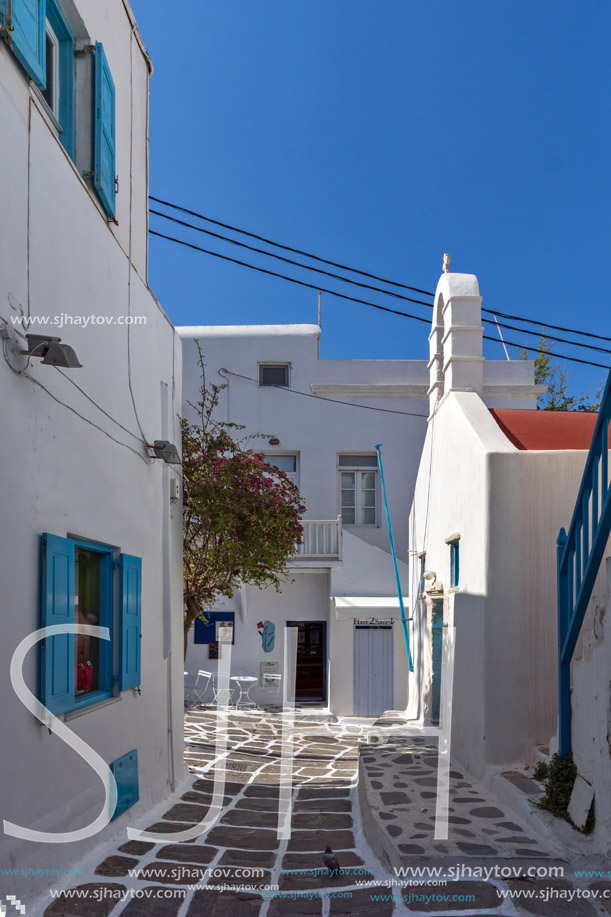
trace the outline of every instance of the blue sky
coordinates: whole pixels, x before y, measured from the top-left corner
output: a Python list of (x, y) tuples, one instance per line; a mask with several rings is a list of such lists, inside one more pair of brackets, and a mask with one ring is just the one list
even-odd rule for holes
[[(139, 26), (156, 68), (151, 81), (151, 193), (222, 221), (339, 262), (428, 290), (435, 290), (445, 250), (451, 254), (451, 269), (478, 274), (485, 307), (610, 335), (609, 304), (599, 286), (609, 258), (609, 46), (611, 9), (607, 0), (205, 0), (131, 0)], [(174, 324), (316, 322), (317, 293), (154, 238), (150, 241), (150, 283)], [(323, 295), (322, 358), (427, 358), (427, 326)], [(151, 216), (151, 227), (210, 249), (349, 294), (429, 316), (429, 309), (348, 287), (234, 247)], [(573, 389), (596, 388), (605, 373), (568, 364)], [(611, 359), (556, 343), (555, 350), (608, 364)], [(486, 357), (502, 359), (501, 345), (485, 342)], [(508, 339), (535, 340), (514, 332), (504, 332)]]

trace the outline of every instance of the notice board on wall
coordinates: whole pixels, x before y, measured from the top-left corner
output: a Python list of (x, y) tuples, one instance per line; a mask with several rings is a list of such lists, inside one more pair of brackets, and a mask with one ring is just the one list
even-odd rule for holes
[(218, 642), (217, 629), (217, 624), (223, 627), (230, 627), (233, 633), (231, 643), (235, 644), (235, 612), (221, 611), (212, 611), (203, 613), (195, 620), (194, 631), (194, 640), (195, 644), (209, 644)]

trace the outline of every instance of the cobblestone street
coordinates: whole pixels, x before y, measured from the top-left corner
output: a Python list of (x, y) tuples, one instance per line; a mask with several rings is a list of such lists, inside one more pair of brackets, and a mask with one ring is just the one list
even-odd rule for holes
[[(470, 865), (500, 862), (516, 867), (549, 862), (559, 863), (538, 839), (532, 837), (519, 819), (457, 769), (450, 774), (450, 835), (447, 842), (434, 841), (434, 819), (436, 750), (427, 737), (376, 746), (365, 745), (370, 727), (349, 719), (338, 723), (298, 721), (295, 728), (293, 770), (293, 813), (290, 839), (277, 840), (282, 721), (280, 715), (255, 711), (232, 711), (229, 716), (227, 773), (222, 810), (214, 825), (197, 840), (175, 844), (126, 841), (102, 859), (91, 874), (40, 912), (47, 917), (117, 917), (209, 917), (277, 917), (281, 915), (436, 914), (537, 914), (546, 917), (578, 917), (611, 912), (587, 900), (529, 898), (519, 903), (502, 897), (502, 890), (572, 889), (565, 879), (505, 882), (468, 880), (416, 885), (396, 873), (392, 866), (448, 866), (450, 859)], [(191, 787), (168, 808), (161, 819), (140, 827), (171, 834), (201, 822), (212, 801), (215, 754), (216, 714), (209, 708), (199, 707), (186, 716), (186, 760), (192, 775)], [(330, 878), (321, 858), (328, 843), (337, 855), (341, 874)], [(242, 870), (260, 869), (258, 877), (245, 877)], [(369, 841), (381, 851), (385, 864), (376, 858)], [(359, 753), (364, 785), (358, 788)], [(368, 826), (375, 825), (379, 834), (374, 837)], [(226, 886), (247, 886), (247, 890), (235, 890)]]

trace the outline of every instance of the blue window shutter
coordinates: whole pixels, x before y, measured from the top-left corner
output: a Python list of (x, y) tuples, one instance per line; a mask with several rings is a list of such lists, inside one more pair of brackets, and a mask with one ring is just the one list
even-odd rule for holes
[(121, 620), (120, 624), (121, 640), (120, 652), (121, 656), (121, 663), (119, 685), (121, 691), (138, 686), (141, 680), (141, 606), (142, 562), (140, 558), (122, 553), (120, 560), (121, 586)]
[(102, 44), (96, 42), (95, 51), (95, 106), (94, 119), (95, 123), (94, 138), (94, 184), (108, 217), (115, 218), (115, 87)]
[[(48, 626), (75, 623), (75, 563), (74, 544), (68, 539), (50, 534), (42, 534), (42, 591), (41, 626)], [(73, 633), (46, 638), (41, 647), (41, 699), (44, 705), (54, 713), (59, 714), (73, 708), (75, 687), (75, 638)]]
[(6, 23), (6, 0), (0, 0), (0, 28), (4, 28)]
[(44, 89), (46, 85), (46, 0), (12, 0), (11, 11), (11, 38), (14, 54), (37, 85)]

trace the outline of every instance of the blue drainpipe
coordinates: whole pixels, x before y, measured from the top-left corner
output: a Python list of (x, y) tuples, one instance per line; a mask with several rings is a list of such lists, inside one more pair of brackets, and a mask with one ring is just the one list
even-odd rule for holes
[(388, 526), (390, 544), (394, 568), (399, 601), (401, 613), (401, 620), (404, 634), (408, 663), (410, 672), (414, 672), (412, 658), (410, 648), (408, 631), (402, 593), (402, 588), (399, 575), (396, 553), (386, 489), (383, 468), (381, 452), (382, 444), (376, 444), (375, 448), (378, 454), (378, 460)]

